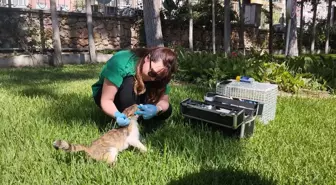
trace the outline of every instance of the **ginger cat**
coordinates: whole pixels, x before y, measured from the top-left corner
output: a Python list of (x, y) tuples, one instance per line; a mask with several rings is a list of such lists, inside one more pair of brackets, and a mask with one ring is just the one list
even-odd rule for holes
[(138, 110), (136, 103), (123, 111), (124, 114), (131, 120), (129, 126), (121, 127), (116, 129), (112, 129), (96, 140), (92, 142), (90, 146), (86, 146), (78, 144), (71, 144), (63, 140), (56, 140), (52, 145), (57, 149), (61, 149), (67, 152), (75, 152), (84, 151), (92, 158), (96, 160), (102, 161), (106, 161), (110, 166), (114, 166), (117, 160), (118, 153), (126, 149), (130, 146), (137, 148), (142, 152), (146, 152), (147, 148), (141, 143), (139, 139), (140, 135), (138, 127), (138, 115), (133, 114)]

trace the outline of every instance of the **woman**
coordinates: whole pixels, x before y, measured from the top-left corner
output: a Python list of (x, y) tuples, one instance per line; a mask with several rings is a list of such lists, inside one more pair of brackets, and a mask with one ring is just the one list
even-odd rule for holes
[(171, 49), (162, 47), (148, 49), (142, 48), (131, 50), (123, 50), (118, 52), (104, 65), (100, 74), (99, 79), (96, 83), (92, 85), (93, 96), (96, 104), (108, 115), (116, 119), (117, 124), (120, 126), (124, 126), (128, 125), (130, 120), (123, 114), (121, 112), (129, 106), (135, 103), (140, 104), (137, 114), (147, 120), (153, 118), (163, 120), (168, 118), (172, 112), (172, 108), (169, 102), (169, 95), (170, 88), (168, 84), (172, 78), (172, 74), (176, 72), (177, 68), (177, 56)]

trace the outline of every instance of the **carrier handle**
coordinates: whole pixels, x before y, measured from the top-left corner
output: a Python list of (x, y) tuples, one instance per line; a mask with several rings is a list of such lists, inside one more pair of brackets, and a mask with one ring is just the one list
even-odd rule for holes
[(250, 123), (256, 119), (257, 115), (256, 116), (252, 116), (254, 117), (250, 116), (244, 121), (244, 124), (246, 124)]
[[(196, 106), (192, 105), (188, 105), (190, 104), (186, 105), (187, 108), (193, 108), (202, 110), (204, 110)], [(230, 114), (232, 112), (228, 113), (220, 113), (219, 115), (222, 117), (224, 117)]]
[(229, 114), (223, 113), (218, 114), (222, 117), (224, 117), (228, 115)]
[[(194, 105), (188, 105), (190, 104), (186, 105), (186, 107), (190, 109), (191, 108), (200, 109), (200, 108)], [(202, 109), (201, 108), (201, 110), (202, 110)]]

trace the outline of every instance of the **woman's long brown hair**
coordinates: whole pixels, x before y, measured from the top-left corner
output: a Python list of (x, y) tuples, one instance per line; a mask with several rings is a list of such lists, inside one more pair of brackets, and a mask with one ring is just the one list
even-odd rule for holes
[[(138, 62), (136, 66), (136, 73), (135, 77), (134, 90), (137, 95), (143, 94), (148, 90), (147, 97), (148, 102), (154, 104), (158, 102), (161, 97), (165, 92), (166, 86), (170, 81), (172, 77), (172, 74), (176, 72), (177, 68), (177, 56), (171, 49), (164, 47), (157, 47), (153, 48), (139, 48), (131, 50), (135, 56), (139, 58)], [(153, 63), (161, 59), (165, 67), (164, 71), (160, 72), (160, 77), (161, 77), (159, 81), (152, 81), (149, 89), (146, 89), (142, 77), (142, 72), (144, 61), (149, 54)]]

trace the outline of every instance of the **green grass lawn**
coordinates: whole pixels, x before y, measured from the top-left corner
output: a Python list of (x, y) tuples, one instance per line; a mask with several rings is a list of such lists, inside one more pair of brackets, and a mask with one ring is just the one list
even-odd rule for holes
[(336, 124), (336, 99), (305, 99), (280, 97), (278, 102), (276, 119), (268, 125), (257, 124), (253, 138), (240, 140), (229, 137), (215, 130), (193, 121), (189, 122), (183, 119), (179, 111), (179, 102), (188, 97), (201, 100), (206, 91), (188, 86), (173, 86), (171, 99), (174, 107), (174, 114), (164, 125), (154, 132), (143, 134), (143, 139), (152, 151), (144, 155), (134, 149), (130, 149), (120, 154), (116, 168), (109, 168), (105, 163), (87, 159), (83, 153), (70, 154), (60, 151), (56, 151), (52, 146), (53, 140), (62, 138), (75, 143), (88, 144), (111, 127), (109, 120), (95, 105), (91, 96), (90, 86), (96, 81), (100, 66), (86, 65), (82, 66), (66, 66), (62, 68), (36, 69), (0, 69), (0, 118), (1, 122), (0, 133), (0, 158), (1, 184), (128, 184), (234, 184), (335, 184), (336, 166), (335, 162)]

